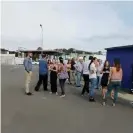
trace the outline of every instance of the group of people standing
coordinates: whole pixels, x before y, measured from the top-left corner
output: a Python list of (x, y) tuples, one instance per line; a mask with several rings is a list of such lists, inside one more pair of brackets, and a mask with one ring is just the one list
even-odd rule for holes
[[(57, 88), (57, 79), (59, 79), (59, 83), (61, 90), (61, 97), (65, 97), (65, 81), (68, 79), (69, 84), (73, 84), (77, 87), (81, 87), (81, 83), (82, 77), (84, 80), (84, 85), (81, 94), (83, 97), (86, 91), (87, 92), (89, 96), (89, 101), (94, 103), (95, 99), (95, 90), (97, 89), (101, 89), (102, 91), (102, 95), (103, 103), (101, 104), (105, 105), (107, 100), (107, 95), (109, 95), (112, 91), (113, 89), (114, 93), (114, 94), (112, 98), (113, 100), (113, 104), (112, 104), (114, 107), (118, 96), (118, 92), (121, 85), (122, 77), (122, 69), (119, 61), (114, 61), (114, 64), (111, 68), (108, 61), (104, 61), (104, 65), (101, 60), (100, 60), (95, 57), (90, 56), (88, 61), (85, 61), (83, 57), (80, 57), (75, 60), (74, 58), (73, 58), (66, 63), (65, 64), (62, 57), (59, 58), (59, 63), (58, 61), (53, 59), (52, 61), (46, 59), (46, 55), (42, 55), (42, 59), (39, 60), (39, 79), (37, 84), (35, 88), (35, 91), (39, 91), (40, 85), (43, 83), (44, 92), (45, 91), (49, 90), (47, 88), (48, 82), (50, 82), (51, 88), (51, 89), (50, 93), (58, 95)], [(31, 58), (33, 53), (29, 53), (27, 57), (24, 61), (24, 65), (26, 73), (26, 89), (25, 91), (27, 95), (32, 95), (32, 94), (29, 88), (29, 84), (31, 79), (32, 69), (32, 62)]]
[(123, 74), (121, 66), (119, 61), (118, 60), (114, 60), (114, 63), (112, 67), (110, 66), (109, 61), (106, 60), (103, 65), (102, 60), (98, 59), (95, 57), (90, 56), (88, 61), (84, 61), (82, 57), (79, 57), (78, 61), (77, 61), (74, 63), (72, 63), (75, 67), (76, 87), (80, 87), (81, 85), (80, 86), (81, 77), (83, 77), (84, 81), (84, 86), (81, 93), (82, 96), (87, 92), (89, 96), (89, 100), (90, 102), (94, 102), (95, 100), (95, 90), (98, 89), (102, 90), (102, 95), (103, 103), (101, 104), (105, 105), (107, 100), (107, 96), (110, 94), (113, 101), (112, 105), (115, 106), (116, 101), (118, 96), (118, 92), (121, 86), (121, 83)]
[[(56, 60), (52, 60), (52, 63), (51, 61), (46, 59), (46, 55), (42, 55), (42, 57), (43, 58), (39, 59), (39, 79), (36, 85), (34, 90), (37, 91), (39, 91), (41, 84), (43, 84), (44, 91), (48, 91), (47, 86), (48, 86), (49, 76), (50, 78), (51, 89), (50, 93), (53, 94), (51, 93), (58, 95), (57, 88), (57, 78), (59, 78), (59, 82), (61, 90), (61, 94), (60, 97), (65, 97), (65, 82), (68, 78), (69, 80), (69, 75), (67, 71), (67, 65), (63, 63), (63, 58), (60, 58), (58, 63)], [(26, 87), (25, 91), (26, 95), (32, 95), (30, 88), (30, 84), (32, 72), (32, 53), (28, 53), (28, 55), (26, 59), (25, 57), (24, 64), (26, 75), (26, 80), (25, 89)]]
[(68, 78), (69, 80), (69, 75), (67, 71), (67, 66), (65, 63), (64, 65), (63, 58), (60, 57), (59, 62), (53, 59), (52, 62), (49, 60), (48, 61), (48, 68), (50, 77), (51, 91), (50, 93), (53, 94), (54, 92), (57, 96), (58, 95), (57, 88), (57, 78), (59, 78), (59, 83), (61, 90), (61, 95), (59, 96), (64, 97), (65, 97), (65, 83)]

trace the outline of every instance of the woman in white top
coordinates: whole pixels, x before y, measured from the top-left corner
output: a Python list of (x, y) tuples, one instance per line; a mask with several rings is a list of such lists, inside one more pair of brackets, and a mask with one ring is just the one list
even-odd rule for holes
[(86, 91), (89, 95), (89, 72), (88, 67), (90, 63), (90, 60), (83, 62), (83, 75), (84, 83), (84, 87), (83, 87), (81, 95), (83, 96), (85, 92)]
[(91, 61), (89, 65), (89, 77), (91, 86), (90, 87), (90, 94), (89, 101), (94, 102), (95, 101), (94, 96), (97, 83), (97, 73), (96, 75), (97, 70), (96, 66), (97, 62), (97, 58), (95, 56)]

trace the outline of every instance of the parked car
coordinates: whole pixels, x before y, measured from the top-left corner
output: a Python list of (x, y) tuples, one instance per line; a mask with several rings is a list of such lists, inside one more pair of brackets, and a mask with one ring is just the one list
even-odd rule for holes
[(32, 61), (32, 64), (35, 65), (39, 65), (39, 62), (37, 61)]

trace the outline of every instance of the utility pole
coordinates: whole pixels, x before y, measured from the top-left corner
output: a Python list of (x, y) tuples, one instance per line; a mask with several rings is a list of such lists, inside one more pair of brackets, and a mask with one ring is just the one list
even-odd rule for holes
[(41, 47), (42, 49), (41, 54), (43, 54), (43, 27), (41, 23), (40, 26), (42, 31), (41, 35), (42, 33), (42, 40)]

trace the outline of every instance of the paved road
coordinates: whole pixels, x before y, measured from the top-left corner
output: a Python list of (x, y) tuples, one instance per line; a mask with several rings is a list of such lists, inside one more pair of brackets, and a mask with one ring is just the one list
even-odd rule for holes
[[(101, 106), (100, 96), (96, 96), (97, 103), (89, 103), (87, 97), (81, 97), (78, 90), (74, 87), (66, 85), (67, 96), (63, 99), (55, 95), (51, 95), (47, 92), (42, 91), (34, 93), (34, 95), (30, 97), (24, 95), (24, 71), (23, 67), (17, 68), (10, 66), (2, 66), (2, 76), (1, 74), (2, 79), (1, 83), (2, 103), (2, 133), (61, 133), (99, 133), (97, 132), (106, 133), (133, 133), (133, 110), (130, 106), (127, 101), (119, 100), (118, 104), (115, 108), (110, 106), (111, 102), (109, 100), (108, 106), (105, 107)], [(37, 72), (37, 68), (34, 68), (34, 73), (32, 82), (31, 87), (34, 88), (38, 77)]]

